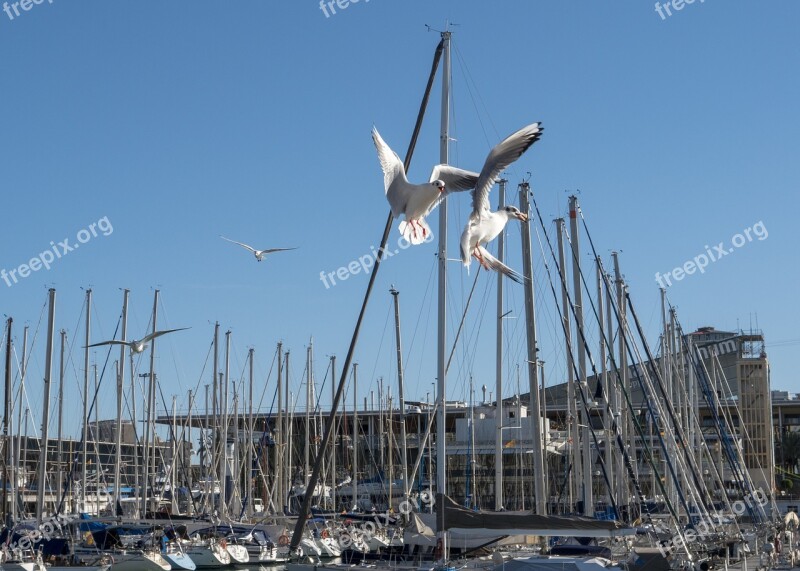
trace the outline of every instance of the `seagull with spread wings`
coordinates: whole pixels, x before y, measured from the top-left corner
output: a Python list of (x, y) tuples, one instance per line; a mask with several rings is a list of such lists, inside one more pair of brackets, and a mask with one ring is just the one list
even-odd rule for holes
[(488, 155), (472, 194), (473, 200), (473, 209), (468, 222), (462, 234), (460, 243), (462, 263), (469, 269), (472, 256), (476, 257), (484, 268), (498, 271), (520, 283), (524, 282), (522, 276), (489, 254), (484, 245), (492, 241), (502, 232), (509, 220), (513, 218), (526, 222), (529, 216), (513, 206), (506, 206), (495, 212), (490, 211), (489, 193), (502, 171), (515, 161), (540, 138), (543, 130), (539, 122), (527, 126), (514, 133), (495, 146)]
[(398, 228), (406, 240), (412, 244), (419, 244), (432, 237), (431, 230), (425, 218), (443, 199), (447, 193), (473, 189), (478, 180), (479, 174), (443, 164), (434, 167), (428, 183), (417, 184), (410, 183), (407, 178), (404, 165), (397, 154), (382, 139), (377, 129), (373, 127), (372, 136), (384, 176), (385, 193), (394, 217), (404, 215), (405, 220), (401, 221)]
[(126, 341), (118, 340), (110, 340), (89, 345), (86, 347), (94, 347), (106, 345), (124, 345), (129, 347), (132, 353), (136, 354), (141, 353), (147, 348), (149, 342), (154, 339), (165, 334), (188, 329), (190, 328), (176, 328), (178, 329), (173, 329), (157, 331), (146, 336), (139, 340)]
[(261, 262), (266, 255), (276, 252), (293, 250), (298, 248), (275, 248), (260, 250), (258, 250), (246, 244), (236, 241), (227, 238), (223, 236), (219, 236), (224, 240), (238, 245), (248, 250), (253, 253), (258, 262)]

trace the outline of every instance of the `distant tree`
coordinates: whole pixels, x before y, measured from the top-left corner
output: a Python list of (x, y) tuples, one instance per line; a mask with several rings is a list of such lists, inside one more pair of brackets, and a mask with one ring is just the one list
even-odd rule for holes
[(778, 458), (782, 460), (782, 467), (796, 474), (796, 469), (800, 460), (800, 432), (790, 431), (786, 431), (778, 443), (776, 454)]

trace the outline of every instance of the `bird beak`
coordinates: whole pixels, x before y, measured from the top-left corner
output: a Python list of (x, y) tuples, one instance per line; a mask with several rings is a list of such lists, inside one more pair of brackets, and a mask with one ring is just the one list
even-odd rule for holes
[(527, 222), (528, 220), (528, 215), (524, 213), (520, 212), (517, 216), (518, 219), (524, 222)]
[(443, 186), (439, 189), (440, 194), (444, 193), (446, 188), (447, 187)]

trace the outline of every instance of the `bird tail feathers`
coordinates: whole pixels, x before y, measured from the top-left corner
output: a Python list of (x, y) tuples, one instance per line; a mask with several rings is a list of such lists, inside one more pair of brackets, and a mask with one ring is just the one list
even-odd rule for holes
[(522, 284), (524, 283), (524, 277), (514, 270), (504, 264), (494, 257), (483, 247), (479, 246), (478, 248), (484, 263), (491, 269), (500, 272), (516, 282)]

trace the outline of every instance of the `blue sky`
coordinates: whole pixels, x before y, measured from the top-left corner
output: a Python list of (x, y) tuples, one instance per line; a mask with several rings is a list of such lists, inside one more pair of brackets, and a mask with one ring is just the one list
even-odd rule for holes
[[(0, 268), (10, 270), (106, 216), (113, 229), (10, 287), (0, 281), (0, 312), (15, 317), (15, 337), (20, 347), (23, 324), (39, 329), (28, 384), (35, 420), (40, 418), (46, 288), (53, 284), (58, 290), (57, 329), (65, 328), (73, 342), (67, 380), (67, 404), (78, 410), (83, 365), (80, 318), (84, 287), (94, 288), (94, 342), (110, 338), (118, 321), (123, 287), (131, 289), (131, 337), (145, 334), (155, 287), (162, 291), (159, 327), (192, 327), (159, 341), (157, 366), (165, 395), (178, 394), (179, 409), (186, 406), (186, 392), (212, 381), (207, 356), (214, 320), (232, 331), (232, 378), (240, 378), (249, 346), (256, 347), (259, 401), (270, 407), (275, 376), (263, 387), (279, 339), (292, 350), (292, 392), (300, 392), (306, 345), (314, 337), (316, 377), (321, 384), (330, 354), (343, 361), (367, 279), (362, 273), (326, 290), (318, 275), (343, 267), (378, 244), (388, 208), (370, 132), (373, 124), (400, 155), (406, 149), (438, 36), (425, 28), (454, 24), (451, 164), (478, 171), (490, 147), (527, 122), (543, 121), (546, 133), (507, 174), (513, 191), (527, 172), (546, 223), (565, 214), (568, 194), (577, 191), (595, 243), (607, 264), (611, 249), (619, 250), (626, 280), (652, 342), (658, 337), (659, 303), (655, 272), (665, 273), (761, 221), (769, 237), (751, 242), (668, 289), (685, 327), (762, 328), (767, 338), (774, 388), (799, 391), (790, 357), (798, 350), (796, 285), (800, 279), (794, 234), (800, 166), (797, 135), (800, 128), (797, 24), (800, 6), (788, 0), (760, 3), (737, 0), (696, 2), (662, 20), (650, 2), (363, 0), (327, 17), (316, 1), (136, 2), (46, 0), (12, 19), (0, 11), (4, 103), (0, 123), (0, 168), (3, 193)], [(402, 251), (382, 267), (357, 353), (361, 398), (376, 390), (379, 376), (395, 385), (390, 284), (401, 291), (408, 399), (423, 399), (435, 377), (434, 244)], [(477, 385), (494, 386), (494, 278), (482, 273), (450, 374), (448, 398), (467, 400), (470, 374)], [(540, 339), (549, 384), (560, 379), (564, 360), (538, 242), (534, 235)], [(424, 181), (438, 159), (439, 81), (409, 176)], [(516, 367), (525, 360), (522, 320), (506, 319), (506, 395), (517, 391)], [(454, 262), (450, 266), (450, 340), (473, 278)], [(245, 251), (219, 239), (220, 234), (261, 247), (299, 247), (258, 264)], [(455, 196), (450, 203), (451, 253), (470, 209), (468, 196)], [(506, 288), (511, 317), (523, 315), (522, 288), (511, 282)], [(100, 416), (113, 416), (113, 389), (110, 374), (100, 391)], [(509, 263), (520, 270), (519, 225), (511, 225)], [(66, 431), (77, 433), (81, 420), (73, 413)], [(92, 353), (102, 368), (106, 352)]]

